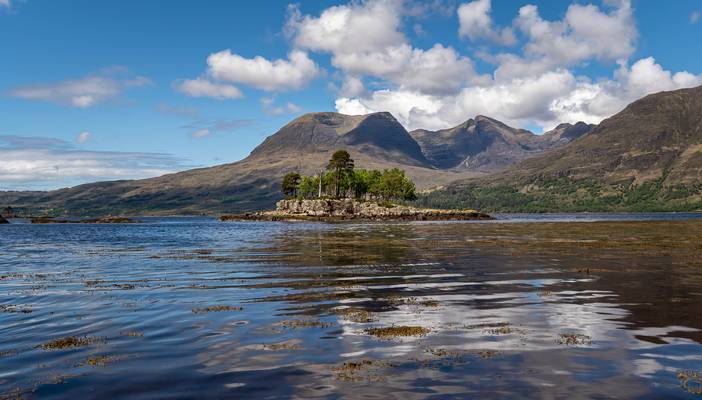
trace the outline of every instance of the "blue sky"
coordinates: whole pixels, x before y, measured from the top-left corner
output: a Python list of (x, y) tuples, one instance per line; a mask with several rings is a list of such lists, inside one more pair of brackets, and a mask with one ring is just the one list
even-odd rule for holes
[(337, 111), (353, 114), (388, 110), (407, 128), (447, 128), (481, 113), (540, 133), (562, 122), (596, 122), (621, 110), (627, 103), (648, 93), (702, 84), (702, 2), (694, 0), (668, 2), (609, 0), (604, 2), (504, 1), (402, 1), (312, 2), (293, 4), (283, 1), (247, 2), (217, 1), (108, 1), (0, 0), (0, 37), (3, 56), (0, 60), (0, 190), (49, 189), (104, 179), (141, 178), (184, 169), (236, 161), (246, 156), (256, 145), (294, 117), (310, 111)]

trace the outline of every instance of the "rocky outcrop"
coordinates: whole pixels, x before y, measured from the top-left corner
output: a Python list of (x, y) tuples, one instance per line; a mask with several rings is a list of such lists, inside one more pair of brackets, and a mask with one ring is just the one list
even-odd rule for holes
[(489, 215), (473, 210), (457, 210), (423, 209), (400, 205), (385, 205), (374, 202), (359, 201), (352, 199), (309, 199), (301, 200), (293, 199), (291, 200), (282, 200), (276, 203), (276, 210), (245, 214), (241, 215), (223, 216), (219, 219), (223, 221), (257, 220), (270, 221), (295, 220), (315, 220), (324, 221), (347, 220), (370, 220), (382, 221), (403, 220), (407, 221), (418, 220), (471, 220), (492, 219)]
[(10, 222), (6, 219), (5, 219), (1, 214), (0, 217), (0, 224), (7, 224)]

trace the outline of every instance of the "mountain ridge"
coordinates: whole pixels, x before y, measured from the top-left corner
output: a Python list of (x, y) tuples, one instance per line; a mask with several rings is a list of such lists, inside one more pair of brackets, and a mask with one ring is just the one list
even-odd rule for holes
[(611, 211), (622, 210), (645, 211), (681, 211), (702, 209), (702, 85), (700, 87), (661, 92), (648, 95), (632, 103), (620, 112), (604, 120), (586, 134), (557, 149), (528, 159), (485, 177), (455, 183), (442, 191), (437, 191), (421, 201), (432, 206), (466, 203), (483, 206), (486, 211)]
[(279, 181), (285, 173), (295, 170), (303, 174), (315, 174), (324, 167), (332, 152), (340, 148), (348, 150), (359, 168), (402, 168), (416, 183), (420, 191), (429, 193), (419, 201), (426, 205), (452, 208), (462, 206), (490, 211), (536, 211), (659, 210), (688, 209), (702, 199), (702, 87), (649, 95), (629, 105), (621, 112), (595, 126), (583, 123), (561, 124), (542, 135), (511, 127), (495, 119), (479, 115), (454, 127), (437, 131), (419, 130), (409, 132), (388, 112), (351, 116), (331, 112), (309, 113), (296, 118), (268, 137), (244, 159), (237, 162), (185, 171), (148, 179), (98, 182), (47, 192), (0, 192), (0, 206), (10, 205), (67, 214), (92, 215), (121, 214), (144, 215), (219, 213), (248, 211), (271, 207), (279, 197)]

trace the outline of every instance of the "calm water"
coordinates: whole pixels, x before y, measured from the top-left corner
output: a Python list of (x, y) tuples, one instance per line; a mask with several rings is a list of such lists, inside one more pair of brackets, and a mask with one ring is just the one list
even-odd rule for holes
[(702, 221), (689, 214), (623, 215), (591, 215), (509, 216), (509, 221), (491, 222), (370, 224), (225, 223), (199, 218), (149, 219), (147, 223), (130, 225), (0, 225), (0, 397), (55, 398), (343, 398), (666, 398), (702, 398)]

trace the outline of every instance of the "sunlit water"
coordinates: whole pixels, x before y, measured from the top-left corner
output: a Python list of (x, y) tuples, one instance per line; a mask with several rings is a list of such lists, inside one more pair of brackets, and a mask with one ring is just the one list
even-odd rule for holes
[(702, 220), (687, 214), (602, 216), (510, 216), (498, 222), (358, 224), (288, 223), (225, 223), (203, 218), (147, 219), (145, 223), (126, 225), (4, 225), (0, 232), (0, 397), (55, 398), (290, 398), (570, 398), (700, 398), (702, 373)]

